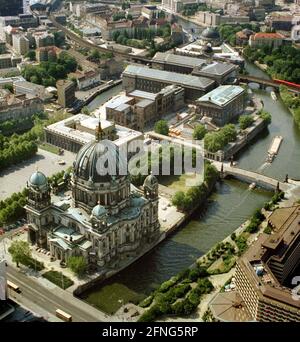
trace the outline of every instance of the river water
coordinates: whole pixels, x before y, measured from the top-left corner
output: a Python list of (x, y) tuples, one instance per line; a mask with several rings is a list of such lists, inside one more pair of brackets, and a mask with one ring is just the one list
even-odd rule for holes
[[(91, 304), (102, 309), (107, 309), (113, 301), (126, 302), (130, 300), (138, 300), (144, 297), (162, 282), (193, 263), (195, 259), (207, 252), (212, 246), (230, 234), (253, 213), (255, 209), (261, 207), (266, 200), (270, 199), (271, 194), (262, 190), (249, 191), (247, 185), (234, 180), (227, 180), (217, 185), (216, 190), (199, 213), (183, 228), (174, 233), (152, 251), (117, 275), (85, 294), (83, 298)], [(293, 178), (300, 179), (300, 133), (293, 121), (292, 116), (279, 99), (275, 102), (267, 91), (257, 91), (265, 106), (266, 110), (272, 114), (272, 122), (268, 129), (238, 156), (236, 158), (240, 166), (252, 170), (257, 170), (268, 175), (283, 178), (287, 172)], [(282, 135), (284, 139), (278, 155), (270, 166), (266, 166), (265, 161), (268, 149), (274, 135)], [(263, 72), (253, 65), (247, 63), (246, 67), (251, 75), (267, 77)], [(96, 99), (98, 105), (105, 98), (109, 98), (113, 93), (102, 95), (100, 101)], [(92, 103), (90, 108), (94, 108)]]

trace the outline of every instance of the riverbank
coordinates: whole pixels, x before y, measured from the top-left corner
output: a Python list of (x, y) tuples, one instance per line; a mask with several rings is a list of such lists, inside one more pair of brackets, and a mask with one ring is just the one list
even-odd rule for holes
[(280, 96), (283, 102), (289, 110), (293, 116), (295, 121), (300, 130), (300, 100), (299, 96), (296, 95), (289, 91), (287, 87), (281, 86), (280, 89)]
[(219, 242), (187, 269), (181, 272), (164, 283), (152, 294), (139, 304), (142, 308), (146, 308), (138, 321), (148, 322), (156, 320), (162, 316), (167, 321), (177, 321), (179, 316), (187, 317), (188, 319), (200, 321), (202, 316), (206, 311), (211, 300), (225, 285), (230, 279), (234, 273), (234, 269), (236, 261), (257, 238), (259, 234), (266, 231), (267, 223), (267, 219), (280, 201), (284, 194), (274, 194), (271, 201), (265, 203), (261, 210), (256, 210), (252, 217), (240, 226), (229, 236)]
[(110, 81), (104, 85), (102, 85), (96, 88), (97, 89), (90, 94), (89, 94), (87, 98), (82, 101), (80, 105), (75, 108), (71, 108), (70, 113), (75, 114), (79, 113), (84, 107), (89, 105), (96, 97), (109, 90), (121, 84), (122, 82), (121, 78), (120, 80)]

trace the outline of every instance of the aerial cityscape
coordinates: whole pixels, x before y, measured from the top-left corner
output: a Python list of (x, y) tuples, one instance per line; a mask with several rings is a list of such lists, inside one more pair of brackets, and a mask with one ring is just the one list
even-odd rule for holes
[[(300, 322), (300, 0), (0, 0), (0, 322), (99, 322), (116, 324), (123, 322), (139, 326), (134, 322), (192, 324), (204, 325), (214, 322)], [(102, 336), (123, 336), (117, 330)]]

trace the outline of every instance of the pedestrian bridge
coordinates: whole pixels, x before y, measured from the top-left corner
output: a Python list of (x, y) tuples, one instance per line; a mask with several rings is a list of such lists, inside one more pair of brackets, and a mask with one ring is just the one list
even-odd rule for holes
[(217, 168), (220, 173), (223, 167), (223, 177), (230, 176), (239, 180), (250, 184), (255, 183), (259, 187), (269, 190), (276, 190), (278, 186), (280, 190), (286, 192), (295, 188), (296, 186), (295, 182), (291, 182), (287, 183), (271, 177), (258, 173), (258, 172), (246, 170), (235, 166), (230, 166), (230, 163), (223, 163), (215, 161), (212, 161), (212, 164)]

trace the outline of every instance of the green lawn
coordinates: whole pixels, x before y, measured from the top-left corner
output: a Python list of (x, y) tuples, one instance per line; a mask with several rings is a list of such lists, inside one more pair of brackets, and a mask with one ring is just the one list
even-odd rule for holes
[(43, 270), (44, 268), (44, 264), (35, 259), (31, 257), (28, 257), (23, 260), (22, 261), (21, 263), (26, 266), (34, 270), (39, 271)]
[(186, 191), (188, 188), (188, 184), (187, 186), (186, 181), (195, 179), (194, 178), (194, 175), (183, 174), (181, 175), (177, 175), (163, 176), (159, 177), (159, 183), (161, 184), (177, 191)]
[(141, 294), (135, 292), (128, 288), (124, 285), (119, 283), (114, 283), (107, 286), (104, 286), (97, 291), (89, 294), (85, 300), (91, 304), (97, 307), (101, 310), (109, 314), (113, 314), (124, 304), (131, 302), (138, 304), (142, 300), (146, 297)]
[(56, 271), (49, 271), (41, 275), (45, 278), (56, 285), (64, 289), (66, 289), (74, 284), (74, 282), (69, 278), (65, 276), (60, 272)]
[(47, 151), (55, 154), (59, 154), (59, 148), (55, 146), (45, 143), (43, 143), (39, 145), (39, 149), (40, 148)]

